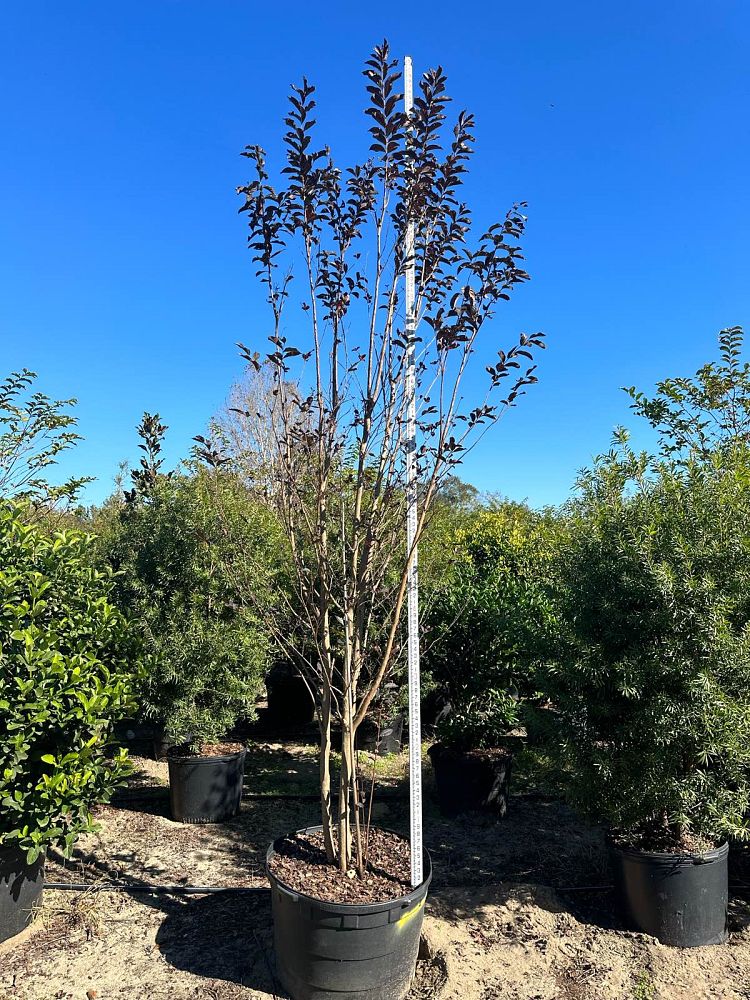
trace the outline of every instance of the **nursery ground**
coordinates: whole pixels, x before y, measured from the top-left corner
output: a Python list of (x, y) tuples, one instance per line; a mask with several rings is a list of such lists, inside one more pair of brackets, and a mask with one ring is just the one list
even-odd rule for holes
[[(168, 819), (167, 766), (138, 758), (135, 778), (116, 803), (100, 811), (101, 830), (80, 842), (71, 862), (50, 861), (48, 880), (86, 882), (88, 891), (49, 891), (35, 925), (15, 942), (0, 947), (0, 1000), (198, 1000), (280, 1000), (285, 996), (275, 979), (268, 894), (155, 895), (113, 892), (103, 887), (114, 880), (135, 886), (156, 884), (234, 887), (263, 887), (266, 845), (277, 835), (317, 821), (315, 748), (292, 743), (256, 745), (248, 758), (246, 795), (239, 818), (218, 826), (183, 826)], [(411, 1000), (655, 1000), (750, 999), (750, 867), (740, 854), (734, 858), (730, 941), (724, 946), (683, 951), (666, 948), (647, 936), (631, 933), (621, 927), (613, 904), (601, 831), (584, 823), (557, 800), (536, 790), (522, 760), (517, 786), (526, 790), (512, 797), (508, 818), (499, 823), (483, 817), (441, 818), (433, 803), (427, 768), (425, 834), (434, 862), (434, 882), (425, 923), (425, 941)], [(378, 761), (377, 822), (399, 831), (408, 829), (404, 757)]]

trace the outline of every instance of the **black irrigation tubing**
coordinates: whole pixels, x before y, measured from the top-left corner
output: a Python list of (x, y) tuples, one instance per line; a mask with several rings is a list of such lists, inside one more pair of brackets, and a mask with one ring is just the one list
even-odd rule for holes
[[(249, 792), (243, 791), (242, 799), (252, 801), (305, 801), (316, 802), (320, 801), (320, 793), (299, 793)], [(140, 789), (136, 788), (116, 795), (110, 802), (114, 806), (124, 803), (130, 803), (149, 798), (164, 796), (168, 791), (168, 786), (147, 786)], [(377, 794), (376, 802), (409, 802), (409, 795), (404, 792), (391, 792), (380, 790)], [(513, 798), (523, 800), (538, 801), (554, 801), (555, 797), (546, 793), (534, 791), (513, 793)], [(338, 791), (332, 791), (331, 796), (335, 800), (338, 796)]]
[[(98, 891), (126, 892), (131, 893), (181, 895), (238, 894), (264, 894), (270, 892), (270, 885), (230, 887), (127, 883), (118, 882), (102, 883), (70, 882), (44, 882), (44, 888), (48, 890), (81, 892)], [(558, 886), (540, 883), (531, 883), (535, 888), (552, 890), (558, 893), (591, 892), (602, 892), (615, 890), (615, 886), (611, 884), (576, 886)], [(487, 883), (441, 883), (432, 881), (431, 891), (439, 893), (455, 889), (484, 887)], [(730, 881), (729, 889), (747, 888), (747, 883)], [(508, 885), (528, 884), (510, 880), (502, 880)]]
[(44, 881), (44, 888), (57, 891), (87, 892), (91, 891), (102, 892), (119, 892), (153, 894), (182, 895), (234, 894), (257, 894), (270, 892), (270, 886), (232, 887), (198, 886), (171, 885), (165, 884), (107, 883), (50, 882)]
[[(270, 891), (269, 885), (245, 887), (189, 886), (181, 885), (126, 883), (44, 882), (44, 889), (79, 892), (96, 891), (109, 891), (142, 893), (149, 894), (202, 895), (223, 893), (228, 894), (255, 894), (266, 893)], [(538, 888), (551, 889), (558, 892), (593, 891), (607, 891), (613, 889), (613, 885), (579, 886), (558, 887), (544, 884), (534, 884)], [(437, 892), (470, 887), (482, 888), (487, 883), (432, 883), (430, 891)], [(507, 884), (522, 884), (507, 880)]]
[[(320, 793), (281, 793), (243, 792), (242, 799), (254, 801), (305, 801), (316, 802), (320, 801)], [(111, 801), (111, 805), (116, 806), (123, 803), (130, 803), (154, 797), (164, 796), (168, 791), (168, 786), (149, 786), (116, 795)], [(385, 794), (381, 792), (377, 797), (377, 801), (384, 802), (405, 802), (410, 800), (407, 793)], [(331, 792), (331, 798), (336, 799), (339, 792)]]

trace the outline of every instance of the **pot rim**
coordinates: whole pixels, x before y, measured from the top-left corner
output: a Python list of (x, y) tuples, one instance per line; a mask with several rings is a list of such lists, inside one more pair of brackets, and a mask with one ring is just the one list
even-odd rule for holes
[(23, 862), (23, 867), (31, 870), (46, 862), (46, 844), (44, 849), (36, 860), (30, 864), (26, 864), (26, 850), (18, 846), (16, 842), (10, 843), (9, 844), (0, 842), (0, 864), (19, 857)]
[(617, 854), (641, 860), (652, 860), (656, 862), (678, 864), (701, 862), (702, 863), (709, 863), (722, 860), (729, 853), (729, 842), (725, 841), (720, 846), (704, 851), (685, 851), (679, 852), (653, 851), (617, 845), (610, 840), (609, 845), (611, 850)]
[[(295, 831), (275, 839), (268, 847), (266, 855), (266, 872), (270, 882), (298, 900), (314, 903), (318, 908), (326, 912), (344, 913), (360, 915), (385, 911), (397, 906), (405, 907), (427, 895), (427, 891), (432, 880), (433, 873), (431, 856), (427, 848), (423, 847), (426, 875), (422, 882), (403, 895), (385, 901), (368, 903), (338, 903), (320, 899), (309, 894), (300, 892), (291, 887), (270, 870), (270, 862), (275, 852), (276, 845), (290, 836), (305, 833), (318, 832), (323, 829), (322, 824), (316, 824)], [(406, 839), (394, 831), (381, 827), (384, 831)]]
[(450, 755), (456, 757), (468, 757), (478, 759), (481, 755), (485, 755), (485, 759), (490, 759), (491, 755), (495, 754), (504, 756), (506, 759), (515, 757), (514, 751), (508, 747), (504, 746), (499, 746), (483, 750), (483, 749), (462, 750), (445, 743), (438, 742), (434, 742), (427, 748), (427, 753), (432, 761), (433, 756), (446, 755)]
[(170, 764), (174, 763), (188, 765), (193, 765), (206, 763), (225, 762), (237, 760), (238, 758), (246, 756), (248, 747), (244, 747), (240, 750), (229, 754), (211, 755), (199, 755), (189, 756), (172, 754), (168, 751), (166, 755), (167, 762)]

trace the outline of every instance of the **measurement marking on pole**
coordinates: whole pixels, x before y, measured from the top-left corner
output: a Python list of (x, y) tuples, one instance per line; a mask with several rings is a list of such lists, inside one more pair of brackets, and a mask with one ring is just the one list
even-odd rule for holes
[[(415, 543), (417, 528), (416, 406), (415, 353), (416, 318), (415, 311), (415, 268), (414, 261), (415, 235), (414, 220), (409, 220), (406, 227), (405, 256), (407, 261), (405, 277), (406, 363), (405, 389), (407, 404), (406, 477), (407, 511), (407, 550), (409, 554), (409, 563), (407, 571), (407, 589), (409, 724), (410, 799), (411, 876), (412, 886), (418, 886), (423, 880), (421, 706), (418, 587), (418, 555)], [(404, 109), (407, 116), (411, 113), (413, 105), (413, 74), (411, 57), (407, 56), (404, 62)]]

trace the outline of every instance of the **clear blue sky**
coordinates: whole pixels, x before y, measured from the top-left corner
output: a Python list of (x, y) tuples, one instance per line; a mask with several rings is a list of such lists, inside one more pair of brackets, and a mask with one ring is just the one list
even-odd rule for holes
[(319, 86), (320, 132), (343, 164), (361, 154), (364, 127), (361, 64), (374, 43), (387, 36), (397, 54), (411, 53), (417, 69), (440, 63), (446, 68), (455, 102), (476, 112), (479, 140), (468, 192), (481, 222), (522, 198), (529, 202), (528, 266), (533, 278), (498, 320), (498, 333), (544, 329), (550, 338), (539, 385), (470, 458), (462, 475), (482, 488), (541, 504), (563, 500), (577, 470), (607, 445), (613, 426), (630, 419), (622, 384), (648, 388), (660, 376), (689, 373), (715, 353), (715, 335), (723, 325), (750, 324), (749, 191), (750, 7), (744, 0), (635, 0), (624, 5), (590, 0), (472, 3), (266, 3), (259, 0), (37, 0), (4, 4), (0, 34), (0, 338), (3, 373), (25, 365), (40, 372), (40, 387), (53, 395), (77, 395), (83, 442), (64, 468), (99, 477), (88, 499), (106, 496), (119, 460), (137, 458), (135, 426), (144, 410), (158, 410), (170, 428), (168, 457), (183, 456), (242, 369), (234, 342), (262, 343), (266, 324), (261, 321), (235, 188), (248, 178), (239, 150), (251, 142), (277, 151), (288, 85), (305, 73)]

